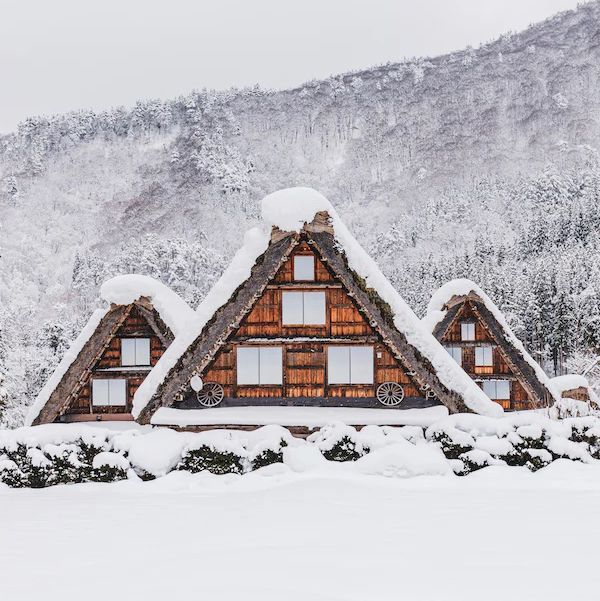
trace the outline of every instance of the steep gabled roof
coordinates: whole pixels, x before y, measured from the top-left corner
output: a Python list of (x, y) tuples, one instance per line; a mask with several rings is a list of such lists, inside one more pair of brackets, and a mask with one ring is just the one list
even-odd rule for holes
[(438, 340), (442, 339), (461, 311), (465, 303), (469, 303), (501, 350), (510, 367), (516, 374), (521, 376), (523, 386), (535, 399), (540, 406), (547, 406), (559, 398), (549, 378), (542, 368), (527, 351), (521, 341), (516, 337), (499, 308), (477, 284), (467, 279), (457, 279), (449, 282), (438, 289), (431, 298), (426, 314), (422, 321), (425, 326)]
[(194, 312), (177, 294), (161, 283), (147, 276), (135, 275), (124, 275), (113, 278), (102, 285), (100, 293), (103, 300), (110, 303), (110, 307), (95, 310), (86, 325), (67, 351), (31, 406), (25, 420), (26, 425), (52, 422), (66, 410), (72, 398), (73, 392), (79, 389), (83, 379), (96, 362), (119, 328), (127, 318), (135, 305), (165, 346), (169, 345), (177, 334), (181, 334), (187, 321), (195, 316)]
[(305, 238), (345, 286), (356, 303), (396, 356), (415, 373), (414, 378), (420, 385), (429, 389), (452, 411), (473, 411), (489, 415), (498, 415), (502, 412), (452, 359), (423, 325), (343, 224), (332, 206), (320, 193), (308, 188), (293, 188), (269, 195), (263, 200), (262, 211), (265, 227), (250, 231), (241, 250), (236, 253), (232, 263), (198, 309), (196, 321), (167, 350), (135, 394), (132, 413), (137, 420), (146, 423), (158, 406), (171, 406), (194, 374), (203, 370), (238, 326), (301, 239)]

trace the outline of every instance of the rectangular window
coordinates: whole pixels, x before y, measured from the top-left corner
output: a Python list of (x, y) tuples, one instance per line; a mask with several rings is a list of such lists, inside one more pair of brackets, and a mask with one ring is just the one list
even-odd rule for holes
[(461, 339), (464, 341), (475, 341), (475, 322), (461, 322)]
[(285, 325), (324, 325), (326, 322), (326, 300), (324, 291), (305, 292), (287, 291), (282, 292), (282, 323)]
[(510, 400), (510, 380), (483, 380), (483, 392), (490, 398), (496, 400)]
[(374, 380), (373, 347), (367, 346), (332, 346), (328, 348), (328, 383), (333, 384), (372, 384)]
[(299, 281), (314, 281), (315, 277), (315, 260), (313, 255), (297, 255), (293, 257), (294, 280)]
[(92, 404), (96, 406), (125, 406), (127, 403), (127, 379), (92, 379)]
[(282, 348), (269, 346), (257, 347), (237, 347), (237, 383), (241, 385), (282, 385)]
[(462, 366), (462, 349), (461, 347), (453, 346), (446, 346), (445, 349), (457, 363)]
[(475, 366), (479, 367), (488, 366), (493, 366), (493, 347), (489, 345), (485, 345), (487, 346), (476, 347), (475, 352)]
[(121, 366), (145, 366), (150, 365), (150, 338), (121, 338)]

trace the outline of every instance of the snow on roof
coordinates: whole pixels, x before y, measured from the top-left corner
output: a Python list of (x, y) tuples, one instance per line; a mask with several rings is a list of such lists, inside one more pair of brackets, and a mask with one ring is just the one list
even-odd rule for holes
[(100, 290), (100, 295), (103, 300), (118, 305), (128, 305), (143, 297), (148, 298), (164, 322), (176, 337), (185, 330), (188, 321), (195, 318), (195, 312), (181, 297), (161, 282), (145, 275), (129, 274), (117, 276), (103, 283)]
[(479, 286), (467, 278), (459, 278), (448, 282), (439, 288), (433, 295), (428, 305), (426, 314), (421, 323), (432, 333), (435, 328), (444, 318), (447, 312), (446, 305), (454, 297), (474, 294), (479, 298), (501, 326), (507, 339), (522, 356), (525, 361), (532, 367), (538, 378), (555, 397), (556, 399), (560, 398), (560, 394), (556, 394), (548, 376), (541, 367), (526, 350), (522, 342), (516, 337), (499, 308)]
[[(501, 415), (503, 411), (499, 404), (492, 402), (458, 365), (425, 327), (380, 270), (375, 262), (358, 243), (339, 217), (332, 205), (322, 194), (311, 188), (297, 187), (278, 191), (266, 196), (262, 203), (262, 215), (265, 226), (275, 226), (284, 231), (300, 231), (306, 223), (310, 223), (318, 212), (325, 211), (330, 215), (336, 240), (344, 250), (350, 267), (366, 281), (393, 310), (395, 327), (406, 336), (407, 341), (418, 349), (432, 364), (440, 380), (446, 387), (460, 395), (471, 410), (481, 414), (495, 416)], [(268, 247), (270, 232), (268, 228), (250, 230), (244, 240), (244, 245), (236, 254), (230, 266), (198, 308), (196, 319), (185, 332), (172, 343), (149, 375), (135, 393), (132, 412), (134, 417), (138, 416), (178, 360), (201, 332), (204, 326), (218, 308), (227, 302), (235, 290), (247, 279), (256, 260)]]
[[(174, 292), (160, 282), (150, 277), (141, 275), (121, 275), (108, 280), (101, 286), (100, 295), (104, 301), (119, 305), (128, 305), (142, 297), (148, 297), (164, 322), (171, 330), (174, 336), (181, 334), (185, 329), (186, 322), (195, 317), (195, 312)], [(25, 421), (25, 425), (31, 425), (48, 401), (51, 395), (94, 332), (109, 309), (104, 307), (94, 312), (83, 329), (67, 351), (29, 409)]]
[(75, 360), (96, 329), (103, 318), (109, 309), (97, 309), (92, 315), (83, 329), (69, 348), (48, 380), (39, 393), (29, 409), (25, 419), (25, 425), (30, 426), (37, 417), (48, 401), (52, 393), (56, 388), (71, 365)]
[(336, 423), (343, 423), (349, 425), (415, 425), (426, 427), (448, 416), (448, 410), (444, 405), (421, 409), (385, 410), (369, 408), (337, 407), (307, 407), (247, 406), (245, 407), (228, 407), (191, 410), (160, 407), (151, 418), (151, 425), (164, 425), (181, 427), (203, 425), (243, 425), (247, 424), (260, 425), (301, 426), (314, 428)]
[(228, 267), (198, 307), (193, 318), (189, 321), (185, 330), (179, 334), (165, 352), (137, 390), (134, 396), (132, 408), (132, 415), (136, 418), (148, 403), (169, 372), (188, 348), (200, 334), (206, 324), (220, 307), (226, 303), (238, 287), (249, 277), (253, 266), (260, 255), (267, 249), (271, 235), (266, 229), (254, 228), (245, 233), (243, 246), (237, 251)]

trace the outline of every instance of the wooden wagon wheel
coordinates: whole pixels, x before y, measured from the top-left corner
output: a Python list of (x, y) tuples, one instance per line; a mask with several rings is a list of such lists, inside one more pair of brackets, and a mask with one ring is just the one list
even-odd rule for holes
[(396, 406), (400, 404), (404, 398), (404, 390), (402, 386), (395, 382), (386, 382), (379, 385), (376, 392), (377, 399), (382, 404), (386, 406)]
[(224, 397), (224, 391), (221, 385), (217, 383), (208, 382), (203, 384), (203, 388), (196, 393), (198, 401), (200, 404), (206, 407), (214, 407), (220, 404)]

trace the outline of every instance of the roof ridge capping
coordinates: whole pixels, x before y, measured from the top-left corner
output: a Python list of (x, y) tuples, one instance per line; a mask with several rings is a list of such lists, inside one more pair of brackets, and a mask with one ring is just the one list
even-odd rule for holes
[[(304, 223), (301, 231), (309, 233), (318, 233), (325, 232), (333, 235), (334, 233), (333, 221), (329, 211), (323, 210), (315, 213), (312, 221)], [(293, 231), (288, 231), (280, 229), (277, 225), (271, 225), (271, 235), (270, 240), (272, 244), (288, 236), (293, 235), (297, 232)]]

